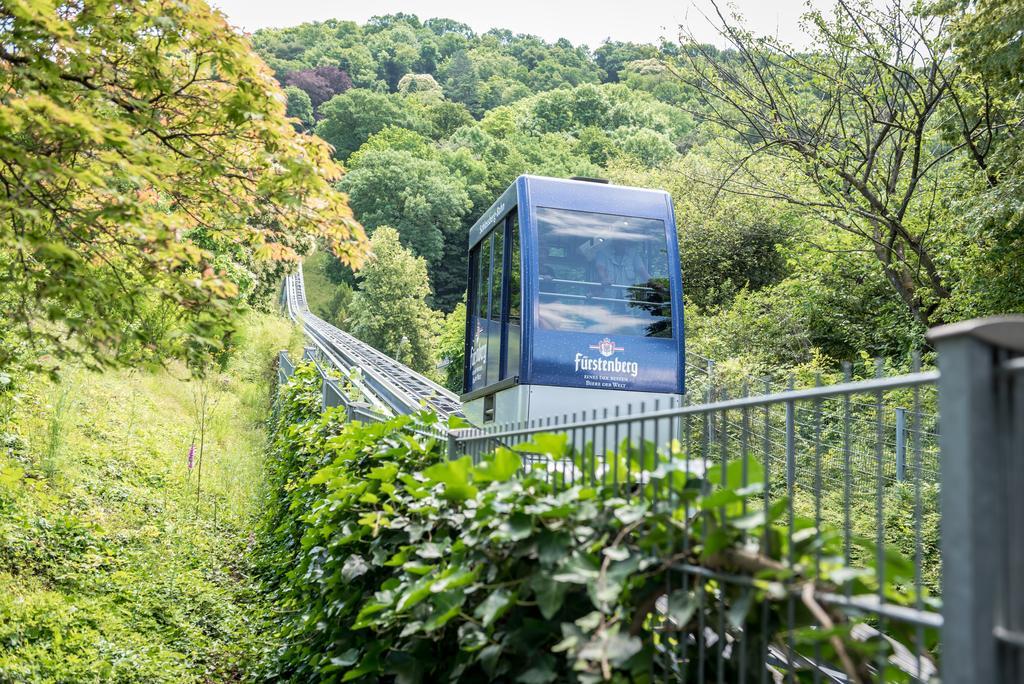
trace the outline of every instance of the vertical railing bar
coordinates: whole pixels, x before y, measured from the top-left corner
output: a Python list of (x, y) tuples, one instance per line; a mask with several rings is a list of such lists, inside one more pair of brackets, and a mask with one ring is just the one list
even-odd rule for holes
[(620, 496), (619, 483), (619, 463), (620, 459), (619, 448), (619, 432), (620, 428), (618, 419), (620, 415), (620, 408), (617, 404), (614, 409), (614, 416), (616, 420), (614, 428), (613, 473), (614, 492), (616, 497)]
[[(876, 408), (876, 443), (875, 447), (876, 471), (876, 571), (878, 582), (878, 597), (880, 605), (885, 603), (886, 561), (884, 547), (885, 542), (884, 533), (884, 453), (883, 449), (884, 441), (884, 417), (883, 392), (879, 389), (875, 392)], [(884, 656), (880, 655), (878, 666), (879, 682), (885, 682), (885, 665)], [(875, 376), (880, 379), (884, 374), (884, 359), (878, 358), (875, 365)], [(885, 619), (879, 616), (879, 631), (884, 632)]]
[(602, 411), (602, 418), (605, 422), (602, 428), (602, 455), (601, 486), (600, 490), (602, 499), (604, 499), (608, 481), (608, 455), (609, 451), (608, 436), (608, 427), (607, 420), (609, 411), (608, 407), (604, 407)]
[[(788, 565), (791, 569), (795, 564), (793, 537), (795, 532), (794, 525), (795, 462), (795, 402), (790, 398), (785, 404), (785, 441), (786, 463), (787, 511), (787, 555)], [(790, 593), (787, 597), (787, 647), (786, 651), (787, 677), (788, 682), (794, 682), (794, 656), (795, 646), (793, 633), (795, 629), (795, 598)], [(795, 379), (790, 374), (787, 384), (787, 391), (793, 392)]]
[[(626, 422), (627, 436), (625, 471), (625, 483), (624, 488), (626, 501), (631, 501), (632, 459), (633, 431), (633, 421), (630, 420)], [(631, 417), (633, 413), (633, 406), (630, 402), (626, 407), (626, 414)]]
[[(660, 427), (662, 419), (653, 419), (654, 429), (653, 464), (652, 471), (657, 472), (660, 464), (660, 460), (659, 453), (661, 448), (660, 433)], [(657, 503), (659, 497), (660, 481), (650, 476), (648, 478), (651, 484), (651, 493), (652, 503)], [(655, 398), (653, 410), (657, 414), (660, 410), (660, 400)]]
[(895, 447), (895, 453), (896, 481), (901, 483), (905, 481), (905, 455), (906, 449), (905, 436), (905, 423), (906, 409), (898, 406), (895, 410), (895, 430), (896, 434)]
[[(844, 487), (843, 503), (844, 515), (844, 564), (849, 565), (851, 560), (852, 550), (851, 505), (852, 491), (851, 474), (851, 398), (849, 394), (843, 394), (843, 414), (844, 418), (843, 433)], [(844, 382), (852, 382), (852, 365), (848, 362), (843, 362)], [(853, 588), (848, 581), (845, 585), (847, 597)]]
[[(821, 535), (822, 517), (821, 510), (822, 488), (822, 475), (821, 471), (822, 449), (821, 419), (822, 415), (822, 402), (821, 398), (816, 398), (813, 405), (814, 455), (815, 474), (814, 479), (815, 525), (816, 534)], [(821, 681), (821, 644), (816, 640), (814, 647), (814, 659), (813, 680), (816, 684)], [(814, 562), (814, 578), (816, 582), (820, 579), (821, 556), (821, 546), (816, 544)], [(815, 373), (815, 387), (821, 387), (821, 373)]]
[(572, 451), (572, 457), (569, 465), (572, 469), (571, 471), (572, 485), (576, 484), (577, 471), (576, 462), (582, 453), (582, 451), (577, 445), (577, 430), (576, 426), (577, 420), (577, 415), (574, 411), (571, 415), (570, 439)]
[[(915, 608), (919, 611), (923, 611), (922, 578), (923, 554), (922, 470), (921, 429), (921, 390), (916, 385), (913, 389), (912, 438), (912, 447), (914, 455), (914, 518), (915, 522), (914, 565)], [(915, 636), (916, 677), (922, 680), (922, 652), (925, 636), (923, 626), (917, 625)], [(912, 372), (919, 372), (921, 365), (921, 352), (915, 349), (912, 362)]]

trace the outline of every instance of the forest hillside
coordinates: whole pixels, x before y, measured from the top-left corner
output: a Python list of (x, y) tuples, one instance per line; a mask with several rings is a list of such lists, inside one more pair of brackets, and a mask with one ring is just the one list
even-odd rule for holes
[[(760, 373), (803, 366), (834, 367), (839, 361), (878, 355), (905, 366), (931, 325), (997, 312), (1024, 310), (1024, 237), (1019, 203), (1021, 98), (1019, 42), (999, 42), (1013, 24), (1012, 11), (1000, 22), (983, 3), (976, 11), (842, 3), (829, 15), (810, 13), (804, 18), (811, 45), (802, 51), (742, 31), (742, 20), (720, 16), (723, 50), (690, 39), (651, 45), (608, 41), (596, 47), (549, 41), (496, 28), (481, 34), (456, 21), (401, 14), (375, 17), (363, 25), (337, 20), (255, 32), (252, 43), (283, 85), (296, 126), (329, 142), (347, 173), (338, 185), (369, 232), (386, 225), (397, 229), (403, 246), (426, 262), (432, 293), (426, 300), (439, 314), (423, 316), (423, 332), (450, 341), (439, 354), (458, 357), (468, 228), (518, 174), (603, 177), (619, 183), (668, 189), (675, 200), (687, 310), (688, 347), (745, 372)], [(333, 288), (359, 288), (352, 272), (326, 257), (316, 265)], [(319, 312), (343, 327), (351, 327), (350, 294), (341, 293)], [(440, 359), (419, 363), (427, 371)]]

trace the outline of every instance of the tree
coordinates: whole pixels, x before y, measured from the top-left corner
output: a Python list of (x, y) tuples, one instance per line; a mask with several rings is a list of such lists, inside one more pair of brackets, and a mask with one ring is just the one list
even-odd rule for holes
[(353, 87), (352, 80), (345, 71), (335, 66), (322, 66), (317, 68), (290, 72), (284, 80), (284, 85), (297, 87), (302, 90), (309, 96), (314, 108), (318, 107), (333, 96), (344, 92)]
[(421, 372), (432, 372), (434, 363), (435, 331), (435, 315), (425, 303), (430, 290), (425, 260), (401, 246), (398, 231), (386, 226), (379, 226), (370, 240), (370, 252), (362, 269), (358, 271), (359, 288), (353, 297), (349, 322), (353, 334), (385, 353)]
[(956, 245), (960, 278), (952, 287), (953, 292), (945, 312), (951, 319), (1015, 311), (1024, 313), (1024, 279), (1020, 275), (1020, 264), (1024, 262), (1024, 226), (1020, 199), (1024, 194), (1024, 102), (1021, 97), (1024, 87), (1024, 5), (1020, 0), (992, 1), (952, 2), (945, 8), (952, 22), (950, 34), (958, 62), (964, 66), (968, 88), (963, 105), (975, 120), (991, 122), (1006, 132), (982, 142), (992, 148), (983, 165), (969, 163), (964, 174), (975, 183), (958, 194), (951, 211), (962, 220), (965, 239)]
[(398, 92), (405, 94), (417, 93), (423, 95), (435, 95), (439, 98), (443, 96), (440, 86), (431, 74), (407, 74), (399, 80), (398, 87)]
[(350, 169), (358, 168), (366, 155), (385, 150), (399, 150), (408, 152), (418, 158), (429, 159), (436, 156), (436, 150), (431, 144), (430, 139), (414, 131), (393, 126), (387, 126), (380, 131), (374, 134), (354, 153), (349, 157), (348, 164)]
[[(338, 187), (348, 194), (352, 208), (361, 221), (372, 231), (383, 225), (392, 226), (401, 237), (402, 244), (427, 261), (436, 274), (447, 242), (451, 242), (463, 255), (466, 251), (464, 238), (460, 243), (456, 236), (461, 236), (462, 219), (470, 208), (470, 200), (460, 179), (451, 175), (438, 161), (418, 158), (409, 152), (400, 150), (373, 150), (360, 157), (359, 166), (344, 177)], [(458, 283), (434, 279), (435, 288), (449, 296), (454, 291), (458, 292), (457, 300), (464, 286), (464, 269)]]
[(472, 124), (473, 119), (466, 106), (460, 103), (442, 100), (429, 104), (426, 110), (426, 116), (432, 127), (432, 137), (439, 139), (447, 138), (460, 128)]
[(325, 102), (319, 109), (321, 119), (316, 128), (316, 134), (335, 147), (335, 157), (344, 160), (370, 137), (389, 125), (420, 131), (429, 128), (418, 106), (401, 96), (374, 92), (363, 89), (352, 89)]
[(656, 167), (665, 163), (677, 155), (676, 147), (666, 135), (650, 129), (643, 128), (638, 130), (623, 129), (619, 131), (620, 145), (623, 151), (635, 158), (647, 167)]
[(460, 51), (453, 56), (442, 66), (440, 74), (444, 84), (444, 92), (447, 97), (466, 106), (470, 112), (478, 113), (480, 101), (480, 76), (476, 66), (470, 58), (466, 51)]
[[(221, 17), (200, 0), (125, 3), (101, 0), (57, 9), (50, 3), (8, 3), (0, 7), (0, 69), (5, 84), (0, 99), (0, 290), (5, 328), (17, 335), (41, 364), (52, 368), (59, 359), (78, 358), (93, 367), (133, 361), (148, 350), (177, 354), (197, 363), (221, 345), (242, 292), (222, 264), (237, 264), (236, 272), (259, 277), (249, 265), (294, 260), (318, 236), (348, 261), (358, 261), (362, 231), (340, 195), (328, 185), (341, 173), (319, 141), (296, 134), (285, 115), (285, 97), (261, 61)], [(148, 326), (147, 313), (171, 308), (174, 328)], [(0, 366), (11, 362), (10, 349), (0, 350)]]
[(286, 98), (286, 112), (287, 116), (298, 119), (301, 125), (298, 130), (305, 130), (312, 126), (314, 123), (312, 102), (308, 94), (304, 91), (294, 86), (287, 86), (284, 90)]
[(606, 72), (606, 82), (619, 82), (620, 74), (630, 62), (654, 58), (658, 55), (655, 46), (632, 43), (606, 40), (594, 53), (594, 62)]
[[(681, 56), (680, 78), (693, 87), (703, 104), (696, 114), (746, 143), (721, 186), (732, 191), (783, 200), (801, 207), (842, 230), (862, 238), (858, 249), (871, 251), (890, 285), (915, 317), (925, 326), (943, 322), (942, 303), (951, 295), (950, 274), (937, 254), (942, 212), (933, 210), (941, 196), (939, 181), (959, 154), (966, 155), (977, 168), (984, 170), (1000, 125), (975, 116), (964, 106), (970, 89), (941, 39), (945, 20), (913, 14), (898, 4), (877, 8), (840, 0), (834, 20), (811, 14), (818, 50), (797, 55), (774, 39), (756, 39), (723, 19), (722, 31), (740, 59), (724, 60), (696, 42)], [(781, 186), (778, 177), (762, 177), (747, 166), (748, 160), (765, 155), (778, 158), (802, 174), (803, 184)]]
[(378, 65), (378, 77), (385, 81), (392, 92), (396, 90), (400, 79), (406, 74), (413, 71), (420, 57), (420, 46), (415, 29), (403, 21), (399, 21), (369, 37), (368, 45)]

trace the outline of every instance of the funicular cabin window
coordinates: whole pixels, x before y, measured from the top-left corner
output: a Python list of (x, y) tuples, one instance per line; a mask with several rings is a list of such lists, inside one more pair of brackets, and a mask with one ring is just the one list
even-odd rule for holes
[[(521, 317), (520, 245), (518, 231), (518, 218), (513, 208), (510, 219), (499, 220), (489, 233), (471, 250), (470, 261), (474, 276), (471, 306), (468, 391), (477, 390), (518, 373), (520, 353)], [(511, 236), (505, 237), (510, 230)]]
[(471, 256), (471, 263), (474, 269), (474, 288), (471, 305), (472, 309), (470, 334), (469, 390), (483, 388), (487, 383), (486, 373), (487, 369), (487, 343), (488, 337), (486, 327), (489, 308), (490, 240), (488, 236), (475, 247)]
[(539, 255), (539, 280), (538, 325), (540, 329), (670, 338), (672, 333), (668, 248), (665, 223), (661, 220), (538, 207), (536, 211)]
[(503, 249), (504, 237), (504, 221), (491, 233), (491, 263), (489, 309), (486, 323), (487, 333), (487, 382), (492, 383), (499, 380), (500, 362), (502, 295), (502, 280), (504, 257)]
[(521, 261), (519, 227), (518, 216), (513, 212), (509, 225), (510, 254), (506, 262), (508, 270), (508, 305), (506, 343), (507, 355), (505, 366), (502, 375), (502, 379), (515, 376), (519, 373), (521, 346), (521, 280), (520, 275)]

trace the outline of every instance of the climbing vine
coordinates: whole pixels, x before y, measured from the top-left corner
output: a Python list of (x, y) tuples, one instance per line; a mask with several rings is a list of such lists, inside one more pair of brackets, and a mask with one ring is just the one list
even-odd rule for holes
[[(779, 524), (787, 503), (779, 498), (768, 510), (753, 501), (762, 493), (761, 474), (749, 463), (745, 487), (728, 487), (722, 483), (739, 482), (738, 463), (691, 473), (680, 458), (661, 462), (641, 488), (566, 486), (542, 468), (523, 469), (523, 451), (563, 460), (577, 457), (559, 436), (543, 435), (515, 450), (500, 448), (478, 464), (445, 458), (442, 441), (424, 435), (438, 420), (428, 413), (377, 424), (345, 424), (339, 411), (319, 412), (319, 375), (306, 366), (282, 390), (274, 436), (272, 481), (277, 492), (266, 526), (267, 577), (284, 616), (280, 625), (281, 646), (268, 668), (268, 677), (307, 680), (424, 682), (489, 680), (543, 684), (549, 682), (650, 681), (657, 668), (685, 666), (684, 650), (706, 649), (733, 682), (742, 668), (752, 680), (760, 677), (766, 647), (810, 653), (846, 672), (852, 681), (870, 680), (898, 642), (910, 643), (915, 633), (889, 625), (886, 638), (853, 639), (855, 621), (820, 598), (831, 591), (878, 595), (875, 569), (856, 570), (843, 565), (839, 535), (797, 519), (793, 536)], [(886, 563), (886, 598), (897, 603), (909, 600), (899, 587), (912, 575), (912, 567), (893, 556)], [(907, 678), (897, 668), (887, 678)]]

